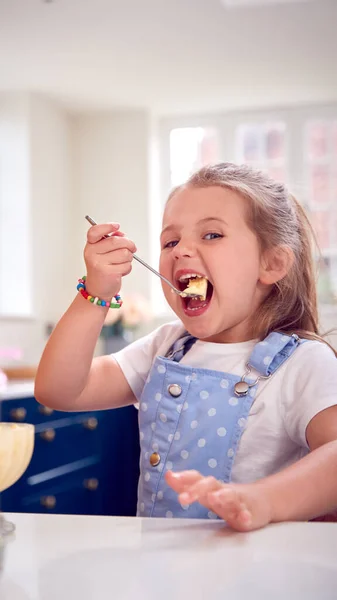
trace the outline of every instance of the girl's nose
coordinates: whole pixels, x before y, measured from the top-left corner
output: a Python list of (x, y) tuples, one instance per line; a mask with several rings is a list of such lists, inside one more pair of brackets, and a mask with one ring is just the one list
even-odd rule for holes
[(185, 257), (192, 258), (195, 254), (195, 248), (191, 241), (191, 243), (180, 241), (174, 248), (174, 253), (173, 251), (174, 257), (175, 259), (179, 259)]

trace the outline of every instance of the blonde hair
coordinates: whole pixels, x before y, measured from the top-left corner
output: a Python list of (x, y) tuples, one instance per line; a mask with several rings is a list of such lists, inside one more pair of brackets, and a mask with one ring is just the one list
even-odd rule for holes
[[(293, 264), (285, 277), (274, 285), (269, 294), (254, 316), (255, 330), (253, 334), (262, 339), (274, 330), (289, 334), (295, 333), (301, 337), (323, 341), (319, 333), (316, 282), (313, 253), (315, 238), (311, 225), (300, 203), (290, 194), (285, 185), (274, 180), (267, 175), (246, 165), (237, 165), (230, 163), (221, 163), (204, 167), (192, 175), (182, 187), (205, 187), (218, 186), (233, 190), (245, 198), (249, 202), (248, 224), (257, 235), (262, 251), (274, 247), (286, 246), (292, 250), (294, 257)], [(177, 188), (171, 192), (169, 199), (177, 192)]]

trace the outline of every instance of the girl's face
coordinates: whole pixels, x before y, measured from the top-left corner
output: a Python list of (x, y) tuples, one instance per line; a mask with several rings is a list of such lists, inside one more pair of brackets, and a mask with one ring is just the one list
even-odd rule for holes
[(248, 226), (246, 220), (247, 207), (244, 199), (237, 193), (225, 188), (215, 186), (206, 188), (183, 187), (168, 202), (164, 213), (161, 240), (160, 272), (182, 291), (187, 285), (186, 277), (193, 274), (205, 276), (209, 282), (206, 301), (187, 299), (172, 293), (167, 285), (163, 284), (164, 294), (169, 304), (191, 334), (200, 339), (215, 342), (238, 342), (251, 339), (252, 325), (255, 311), (262, 301), (266, 291), (264, 286), (259, 282), (261, 268), (261, 255), (257, 237)]

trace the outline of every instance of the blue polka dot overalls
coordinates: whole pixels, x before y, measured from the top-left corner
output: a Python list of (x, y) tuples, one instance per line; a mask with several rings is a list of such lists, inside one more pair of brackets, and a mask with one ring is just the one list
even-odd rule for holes
[[(141, 516), (160, 517), (217, 518), (198, 502), (185, 507), (179, 503), (177, 494), (165, 482), (164, 475), (167, 470), (177, 471), (195, 469), (205, 476), (211, 475), (224, 482), (230, 482), (234, 458), (254, 399), (259, 379), (270, 377), (296, 349), (301, 341), (296, 335), (290, 336), (273, 332), (263, 341), (256, 344), (247, 362), (247, 370), (241, 377), (227, 373), (200, 368), (192, 368), (179, 362), (197, 339), (187, 334), (175, 342), (165, 357), (156, 357), (140, 400), (139, 417), (141, 456), (137, 514)], [(253, 369), (257, 374), (251, 375)]]

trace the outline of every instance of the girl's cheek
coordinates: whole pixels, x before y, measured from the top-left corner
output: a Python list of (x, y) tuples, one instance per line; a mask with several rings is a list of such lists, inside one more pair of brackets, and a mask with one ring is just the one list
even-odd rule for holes
[(159, 269), (161, 273), (163, 273), (169, 269), (170, 261), (168, 257), (169, 256), (165, 256), (161, 255), (160, 257), (159, 264)]

